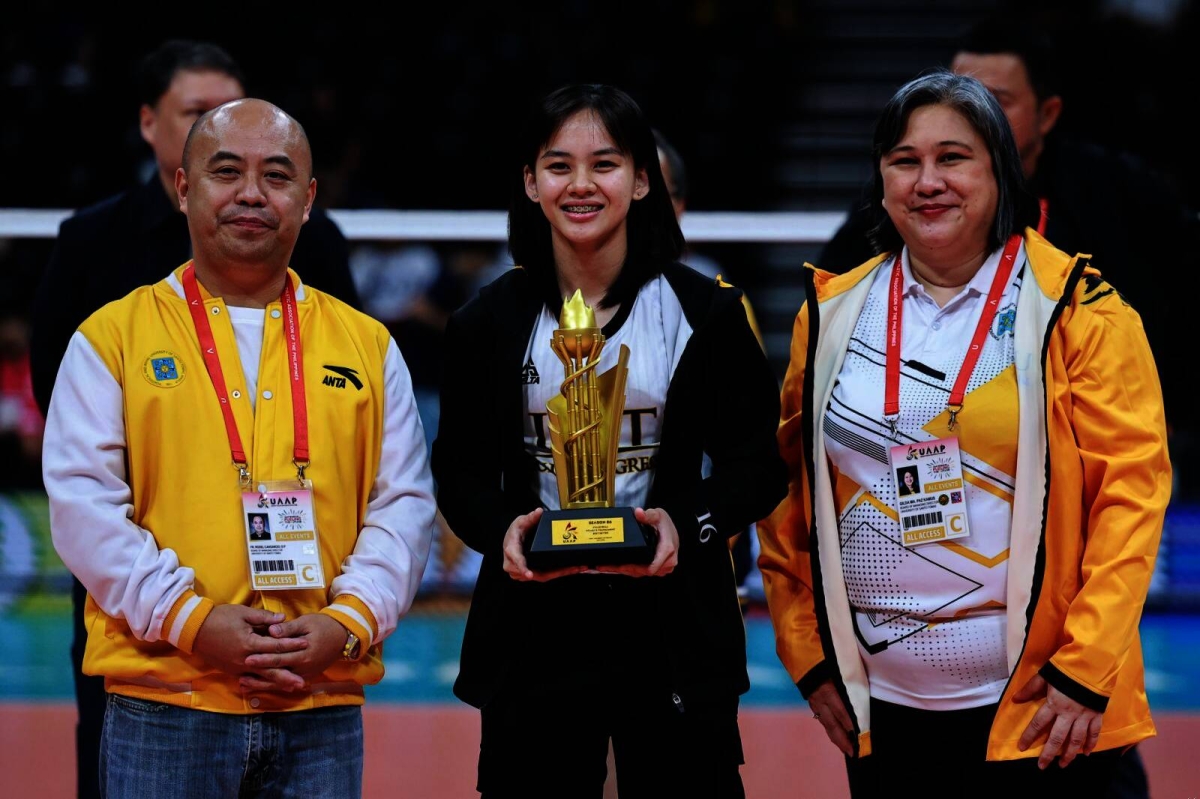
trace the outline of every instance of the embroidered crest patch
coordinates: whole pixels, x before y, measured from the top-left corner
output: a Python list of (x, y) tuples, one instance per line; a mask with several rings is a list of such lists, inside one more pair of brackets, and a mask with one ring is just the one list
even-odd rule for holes
[(1015, 323), (1016, 309), (1015, 305), (1011, 305), (998, 313), (993, 324), (992, 336), (996, 339), (1000, 339), (1006, 335), (1013, 335), (1015, 327)]
[(160, 388), (171, 388), (182, 382), (186, 375), (184, 364), (178, 356), (168, 351), (156, 351), (149, 356), (144, 363), (143, 374), (147, 381)]

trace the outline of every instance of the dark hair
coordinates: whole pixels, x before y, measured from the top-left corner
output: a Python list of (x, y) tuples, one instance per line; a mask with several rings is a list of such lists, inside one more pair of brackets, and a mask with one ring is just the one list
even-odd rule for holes
[(985, 55), (1010, 54), (1016, 56), (1023, 63), (1030, 83), (1039, 101), (1059, 94), (1061, 81), (1057, 59), (1057, 49), (1046, 30), (1020, 15), (1009, 12), (996, 14), (982, 18), (965, 30), (956, 41), (956, 51)]
[(139, 64), (137, 75), (139, 103), (153, 107), (168, 90), (177, 73), (183, 71), (210, 71), (222, 73), (245, 85), (244, 75), (234, 59), (222, 48), (211, 43), (177, 39), (173, 39), (165, 42), (144, 57)]
[(616, 146), (633, 160), (635, 170), (647, 170), (649, 193), (631, 205), (626, 221), (627, 253), (620, 273), (602, 301), (601, 307), (611, 307), (633, 297), (645, 282), (660, 272), (664, 264), (679, 260), (684, 242), (663, 178), (651, 129), (640, 108), (629, 95), (617, 88), (598, 84), (567, 85), (546, 96), (534, 111), (518, 144), (519, 156), (513, 172), (508, 220), (509, 248), (515, 263), (523, 267), (537, 284), (551, 310), (557, 314), (562, 302), (554, 265), (550, 226), (540, 206), (526, 196), (523, 169), (535, 170), (542, 149), (571, 117), (582, 111), (590, 111), (599, 119)]
[(877, 123), (871, 152), (873, 165), (869, 212), (874, 217), (869, 236), (876, 252), (899, 252), (904, 242), (883, 206), (883, 181), (880, 166), (881, 159), (904, 137), (911, 114), (919, 108), (930, 105), (943, 105), (959, 113), (983, 140), (991, 159), (993, 172), (997, 185), (997, 210), (989, 235), (989, 249), (1000, 248), (1012, 234), (1021, 232), (1027, 225), (1036, 225), (1039, 215), (1038, 201), (1028, 187), (1009, 122), (998, 102), (982, 83), (970, 76), (956, 75), (946, 70), (937, 70), (917, 78), (902, 86), (886, 104)]
[(683, 160), (678, 152), (658, 129), (653, 129), (653, 133), (657, 147), (662, 153), (672, 176), (673, 189), (672, 196), (681, 201), (687, 200), (688, 186), (687, 171)]

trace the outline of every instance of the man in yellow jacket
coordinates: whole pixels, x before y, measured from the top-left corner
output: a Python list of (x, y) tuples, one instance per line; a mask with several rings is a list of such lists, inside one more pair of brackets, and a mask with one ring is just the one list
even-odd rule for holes
[[(44, 464), (54, 543), (64, 562), (88, 589), (85, 672), (104, 676), (109, 699), (101, 751), (101, 782), (110, 797), (235, 795), (243, 791), (281, 789), (307, 795), (354, 796), (361, 794), (363, 686), (382, 678), (381, 644), (410, 606), (427, 559), (435, 507), (423, 436), (406, 366), (384, 327), (329, 295), (304, 286), (287, 266), (300, 229), (310, 214), (316, 189), (308, 140), (299, 124), (275, 106), (252, 99), (230, 102), (203, 115), (190, 132), (175, 186), (189, 224), (194, 260), (92, 315), (76, 332), (64, 358), (48, 415)], [(272, 536), (256, 536), (248, 520), (265, 513)]]

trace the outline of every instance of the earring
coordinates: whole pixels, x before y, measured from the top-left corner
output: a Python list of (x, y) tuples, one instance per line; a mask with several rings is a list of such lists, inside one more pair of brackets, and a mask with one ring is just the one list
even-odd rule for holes
[(534, 201), (538, 201), (539, 200), (539, 196), (536, 192), (531, 195), (531, 199)]

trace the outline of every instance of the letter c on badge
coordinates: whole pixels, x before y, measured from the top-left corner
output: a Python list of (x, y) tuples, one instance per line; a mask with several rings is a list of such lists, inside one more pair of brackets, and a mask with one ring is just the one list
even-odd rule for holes
[(311, 565), (307, 565), (302, 568), (302, 576), (306, 582), (315, 582), (315, 578), (313, 575), (313, 568)]
[(956, 515), (949, 518), (949, 525), (952, 531), (956, 533), (962, 532), (963, 529), (962, 524), (962, 516)]

